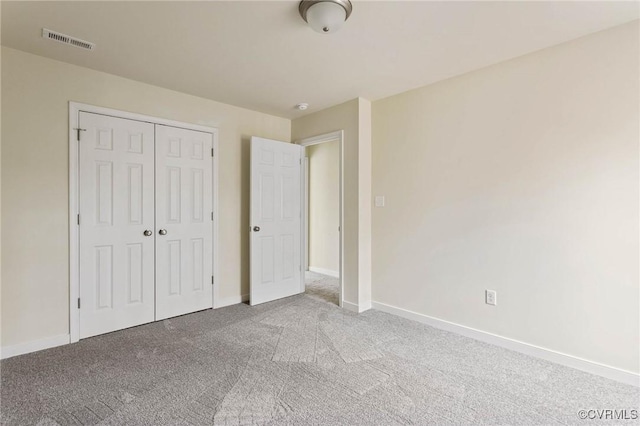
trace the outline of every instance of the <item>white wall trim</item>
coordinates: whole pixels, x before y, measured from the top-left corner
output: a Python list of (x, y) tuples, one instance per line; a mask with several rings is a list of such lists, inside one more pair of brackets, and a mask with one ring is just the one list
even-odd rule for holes
[(248, 302), (250, 298), (250, 294), (244, 294), (240, 296), (236, 296), (228, 297), (222, 299), (218, 299), (218, 301), (214, 309), (230, 306), (242, 303)]
[(360, 303), (359, 308), (359, 313), (365, 312), (366, 311), (372, 309), (372, 303), (371, 301), (367, 301), (369, 302)]
[(640, 375), (635, 373), (613, 367), (527, 343), (486, 332), (415, 312), (390, 305), (373, 301), (372, 308), (422, 323), (443, 330), (448, 331), (501, 347), (558, 364), (573, 368), (620, 382), (640, 387)]
[(339, 140), (343, 140), (343, 129), (335, 131), (302, 139), (294, 142), (295, 143), (302, 146), (309, 146), (332, 141)]
[(219, 307), (217, 301), (219, 284), (219, 252), (218, 225), (219, 219), (218, 184), (219, 180), (218, 163), (219, 152), (218, 145), (218, 129), (206, 126), (182, 122), (119, 110), (75, 102), (69, 102), (69, 247), (70, 284), (69, 289), (69, 340), (65, 343), (73, 343), (79, 341), (79, 335), (80, 317), (77, 302), (79, 295), (79, 231), (77, 221), (79, 210), (78, 195), (79, 175), (79, 149), (74, 129), (79, 127), (79, 112), (86, 112), (156, 124), (203, 132), (212, 134), (214, 151), (212, 176), (213, 182), (213, 209), (214, 213), (213, 234), (213, 270), (214, 278), (212, 307)]
[(60, 335), (13, 345), (0, 348), (0, 359), (5, 359), (20, 355), (26, 354), (63, 345), (70, 344), (70, 334), (63, 334), (65, 335)]
[[(305, 147), (338, 140), (339, 144), (339, 204), (339, 227), (340, 231), (339, 254), (339, 269), (338, 273), (339, 283), (339, 298), (338, 303), (340, 307), (345, 307), (344, 294), (344, 199), (344, 130), (338, 130), (331, 132), (303, 139), (293, 142), (301, 146)], [(308, 218), (303, 215), (302, 232), (302, 249), (306, 256), (308, 250), (307, 235), (305, 234)], [(307, 195), (307, 182), (303, 173), (303, 193), (302, 200), (304, 201)], [(304, 273), (302, 274), (301, 286), (304, 291), (305, 285)], [(350, 307), (346, 309), (352, 310)], [(358, 312), (357, 309), (353, 312)]]
[(212, 272), (214, 277), (214, 281), (212, 294), (213, 300), (212, 306), (215, 310), (217, 306), (219, 297), (220, 279), (220, 273), (219, 264), (220, 259), (219, 252), (220, 252), (219, 239), (219, 156), (218, 131), (213, 132), (213, 147), (214, 151), (212, 176), (213, 182), (212, 191), (213, 189), (213, 202), (212, 206), (213, 210), (213, 256), (213, 268)]
[(76, 133), (72, 130), (79, 127), (79, 114), (82, 104), (71, 102), (69, 104), (69, 167), (69, 238), (69, 271), (70, 276), (69, 291), (69, 328), (70, 342), (75, 342), (79, 341), (79, 325), (80, 317), (76, 302), (79, 296), (79, 228), (77, 224), (77, 217), (79, 210), (79, 148)]
[(358, 314), (366, 311), (372, 308), (370, 304), (356, 304), (351, 302), (345, 301), (343, 301), (343, 308), (347, 310)]
[[(306, 148), (303, 154), (304, 159), (303, 164), (304, 169), (303, 174), (304, 179), (302, 183), (303, 187), (303, 218), (309, 218), (309, 190), (308, 192), (310, 177), (309, 157), (306, 154)], [(304, 263), (303, 272), (309, 270), (309, 221), (305, 219), (304, 224), (303, 242), (304, 248), (303, 256), (304, 254)]]
[(359, 307), (357, 304), (343, 300), (343, 304), (342, 308), (355, 313), (359, 313)]
[(328, 269), (309, 266), (308, 270), (319, 274), (326, 275), (331, 277), (338, 278), (340, 277), (339, 271), (330, 270)]

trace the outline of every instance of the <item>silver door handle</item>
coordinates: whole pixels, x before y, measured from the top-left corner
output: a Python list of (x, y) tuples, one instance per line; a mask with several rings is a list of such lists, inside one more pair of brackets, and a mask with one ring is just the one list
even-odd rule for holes
[(142, 233), (146, 236), (150, 236), (154, 233), (150, 230), (146, 230)]
[(253, 229), (254, 232), (258, 232), (260, 231), (260, 227), (258, 226), (254, 226)]
[(165, 229), (160, 229), (159, 232), (160, 235), (167, 235), (167, 230)]

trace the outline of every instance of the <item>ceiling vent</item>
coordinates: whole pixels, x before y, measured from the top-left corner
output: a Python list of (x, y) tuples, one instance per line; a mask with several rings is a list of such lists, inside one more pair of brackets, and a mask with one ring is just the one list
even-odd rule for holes
[(95, 48), (95, 44), (87, 41), (76, 38), (60, 33), (43, 28), (42, 31), (42, 37), (50, 40), (87, 50), (92, 50)]

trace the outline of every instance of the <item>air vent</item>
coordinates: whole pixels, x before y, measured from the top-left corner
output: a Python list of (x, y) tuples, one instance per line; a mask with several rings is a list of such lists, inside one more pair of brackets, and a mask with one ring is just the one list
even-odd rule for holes
[(60, 33), (43, 28), (42, 31), (42, 36), (43, 38), (69, 45), (87, 50), (93, 50), (96, 44), (76, 38)]

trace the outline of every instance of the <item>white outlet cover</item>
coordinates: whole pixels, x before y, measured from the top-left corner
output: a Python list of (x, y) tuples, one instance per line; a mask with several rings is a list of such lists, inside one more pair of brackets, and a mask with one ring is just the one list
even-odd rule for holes
[(383, 196), (375, 196), (375, 207), (384, 207), (385, 205), (385, 197)]
[(491, 290), (487, 289), (485, 292), (485, 300), (486, 304), (495, 306), (496, 304), (497, 306), (497, 293), (495, 290)]

